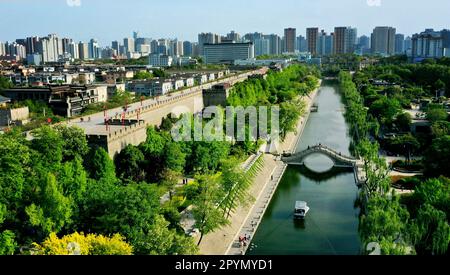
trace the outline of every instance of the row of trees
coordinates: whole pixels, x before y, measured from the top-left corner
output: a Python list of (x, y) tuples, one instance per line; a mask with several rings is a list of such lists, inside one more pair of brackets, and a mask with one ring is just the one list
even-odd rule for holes
[[(379, 157), (379, 146), (372, 136), (376, 133), (376, 124), (370, 114), (374, 112), (371, 104), (367, 109), (364, 105), (367, 101), (357, 89), (358, 75), (353, 78), (347, 73), (341, 72), (339, 76), (340, 87), (347, 105), (346, 116), (351, 126), (351, 130), (354, 135), (354, 146), (356, 154), (364, 159), (364, 164), (367, 177), (362, 193), (366, 202), (365, 208), (360, 218), (360, 232), (364, 245), (375, 241), (380, 245), (382, 254), (404, 254), (408, 253), (429, 254), (443, 254), (447, 253), (450, 240), (450, 231), (448, 221), (450, 196), (448, 185), (450, 181), (444, 178), (426, 180), (418, 185), (413, 195), (406, 197), (401, 197), (389, 192), (390, 186), (389, 170), (387, 169), (385, 160)], [(437, 150), (444, 150), (436, 147), (434, 152), (435, 158)], [(385, 107), (379, 107), (382, 112), (386, 112)], [(387, 98), (385, 104), (392, 104)], [(440, 170), (441, 175), (447, 173)]]

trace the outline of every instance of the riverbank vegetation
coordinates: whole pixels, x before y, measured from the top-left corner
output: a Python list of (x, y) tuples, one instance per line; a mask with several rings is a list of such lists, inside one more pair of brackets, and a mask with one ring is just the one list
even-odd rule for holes
[[(0, 254), (128, 254), (153, 255), (196, 254), (199, 250), (193, 238), (187, 236), (181, 222), (183, 211), (190, 211), (195, 218), (195, 226), (200, 232), (199, 244), (204, 236), (229, 223), (230, 217), (240, 205), (251, 203), (252, 199), (249, 189), (254, 178), (263, 165), (263, 158), (255, 153), (262, 142), (249, 140), (233, 143), (225, 141), (187, 141), (175, 142), (170, 133), (172, 126), (186, 115), (193, 122), (194, 116), (186, 114), (179, 118), (169, 116), (162, 120), (161, 126), (147, 128), (147, 140), (138, 146), (128, 145), (112, 160), (102, 147), (89, 147), (83, 131), (77, 128), (43, 126), (33, 131), (34, 140), (27, 140), (16, 130), (0, 136)], [(290, 111), (297, 102), (295, 97), (307, 94), (317, 86), (316, 72), (302, 66), (292, 66), (281, 72), (271, 72), (265, 79), (251, 79), (234, 88), (229, 96), (233, 106), (255, 104), (266, 106), (290, 104), (281, 108), (280, 116), (285, 122), (281, 127), (285, 133), (292, 129), (290, 125), (296, 116), (291, 116)], [(241, 166), (250, 154), (255, 154), (250, 165)]]
[[(427, 96), (431, 97), (437, 89), (447, 89), (449, 79), (448, 66), (433, 64), (420, 64), (418, 65), (388, 65), (374, 66), (353, 75), (343, 71), (339, 75), (340, 86), (347, 107), (346, 118), (350, 124), (354, 142), (351, 147), (356, 155), (363, 158), (367, 179), (361, 193), (365, 204), (360, 219), (360, 234), (365, 248), (371, 242), (379, 243), (382, 254), (447, 254), (450, 241), (449, 213), (450, 201), (448, 162), (450, 143), (446, 125), (448, 117), (444, 115), (442, 102), (443, 98), (439, 98), (425, 109), (434, 133), (411, 133), (411, 118), (405, 110), (415, 103), (420, 104), (421, 99)], [(425, 176), (404, 180), (414, 187), (414, 193), (406, 195), (398, 195), (391, 191), (391, 182), (386, 161), (378, 155), (386, 149), (395, 150), (405, 156), (404, 168), (408, 168), (412, 165), (418, 170), (417, 164), (424, 163)], [(424, 152), (423, 162), (412, 161), (411, 156)], [(388, 132), (398, 133), (387, 140), (384, 138)], [(381, 87), (374, 83), (382, 83)], [(436, 108), (441, 111), (432, 111)]]

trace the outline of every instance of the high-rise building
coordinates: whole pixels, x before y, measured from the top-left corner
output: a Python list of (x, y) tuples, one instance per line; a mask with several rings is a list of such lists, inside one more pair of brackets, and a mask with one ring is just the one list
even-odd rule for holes
[(395, 39), (396, 29), (392, 27), (376, 27), (373, 31), (371, 38), (371, 50), (372, 54), (379, 54), (385, 56), (389, 56), (395, 54)]
[(135, 42), (133, 38), (124, 38), (124, 43), (125, 53), (131, 52), (135, 52)]
[(346, 43), (347, 27), (335, 27), (334, 32), (334, 42), (333, 48), (334, 54), (345, 54), (347, 51), (346, 47)]
[(346, 34), (346, 53), (354, 53), (355, 49), (356, 51), (357, 39), (357, 28), (347, 27)]
[(221, 40), (220, 35), (211, 33), (200, 33), (198, 36), (198, 41), (199, 51), (200, 55), (204, 55), (204, 50), (203, 45), (206, 44), (216, 44), (221, 42)]
[(318, 47), (319, 29), (317, 28), (307, 28), (306, 31), (306, 37), (308, 48), (307, 46), (307, 51), (313, 55), (317, 55)]
[(404, 54), (405, 52), (405, 48), (404, 41), (405, 43), (405, 38), (403, 34), (396, 34), (395, 37), (395, 54)]
[(319, 34), (317, 41), (317, 55), (322, 56), (328, 56), (333, 54), (333, 34), (327, 35), (327, 34), (323, 29)]
[(99, 45), (96, 39), (91, 39), (88, 44), (88, 58), (91, 59), (98, 59), (99, 57)]
[(139, 48), (140, 49), (141, 49), (141, 45), (150, 45), (151, 41), (151, 39), (149, 38), (141, 38), (137, 37), (139, 38), (134, 39), (135, 43), (135, 50), (136, 52), (140, 52)]
[(112, 49), (115, 50), (117, 55), (121, 55), (122, 53), (120, 49), (120, 43), (117, 41), (112, 41), (111, 46)]
[(169, 52), (171, 56), (182, 56), (184, 55), (183, 48), (183, 42), (181, 41), (174, 40), (170, 42), (170, 50)]
[(158, 52), (158, 48), (159, 44), (157, 40), (152, 40), (150, 44), (151, 48), (151, 53), (156, 53)]
[(1, 42), (0, 43), (0, 56), (5, 56), (6, 54), (5, 44)]
[(229, 32), (226, 37), (229, 41), (230, 40), (234, 42), (240, 42), (241, 40), (241, 38), (239, 34), (234, 31)]
[(191, 56), (193, 55), (192, 44), (190, 41), (184, 41), (183, 44), (183, 50), (184, 56)]
[(268, 55), (270, 54), (270, 40), (268, 39), (263, 38), (255, 40), (254, 44), (255, 50), (255, 56)]
[(271, 34), (269, 35), (264, 35), (263, 38), (269, 40), (269, 54), (272, 55), (280, 55), (282, 51), (281, 49), (282, 47), (281, 42), (281, 38), (276, 34)]
[(39, 37), (33, 36), (35, 37), (27, 37), (26, 40), (26, 46), (27, 54), (32, 54), (37, 52), (37, 44), (39, 41)]
[(79, 59), (84, 60), (88, 59), (89, 57), (89, 47), (88, 43), (82, 42), (81, 41), (78, 43), (79, 55)]
[(370, 37), (369, 37), (365, 35), (361, 35), (363, 36), (359, 37), (358, 42), (356, 49), (356, 53), (360, 55), (363, 55), (370, 54), (371, 50), (370, 43)]
[(248, 33), (244, 35), (243, 40), (245, 42), (252, 42), (252, 43), (256, 41), (257, 39), (261, 39), (263, 38), (263, 34), (258, 32), (253, 32), (255, 33)]
[(71, 38), (62, 38), (62, 45), (63, 53), (70, 53), (69, 48), (70, 43), (73, 41)]
[(78, 45), (80, 45), (72, 41), (73, 42), (69, 43), (68, 49), (68, 53), (70, 54), (73, 59), (79, 59), (79, 50)]
[(426, 29), (425, 31), (418, 34), (414, 34), (412, 37), (412, 54), (413, 58), (433, 58), (450, 57), (450, 43), (449, 30), (435, 31), (432, 29)]
[(38, 43), (36, 44), (36, 48), (35, 52), (41, 54), (42, 58), (42, 62), (46, 63), (47, 62), (54, 62), (58, 61), (59, 57), (59, 56), (63, 54), (63, 51), (62, 40), (57, 37), (56, 34), (50, 34), (46, 37), (40, 38)]
[(348, 27), (335, 27), (333, 39), (334, 40), (333, 44), (334, 50), (333, 49), (334, 54), (345, 54), (352, 53), (355, 51), (357, 42), (357, 30), (356, 28)]
[(412, 54), (412, 38), (409, 36), (408, 35), (405, 39), (404, 44), (404, 48), (406, 55), (411, 56)]
[(303, 36), (301, 35), (297, 37), (296, 48), (299, 52), (307, 52), (308, 50), (308, 46), (306, 38)]
[(208, 44), (204, 44), (204, 48), (205, 64), (233, 64), (235, 60), (246, 59), (254, 58), (254, 47), (253, 43), (249, 42), (247, 43), (230, 43)]
[(296, 35), (296, 29), (294, 28), (286, 28), (284, 31), (284, 52), (289, 53), (295, 53)]

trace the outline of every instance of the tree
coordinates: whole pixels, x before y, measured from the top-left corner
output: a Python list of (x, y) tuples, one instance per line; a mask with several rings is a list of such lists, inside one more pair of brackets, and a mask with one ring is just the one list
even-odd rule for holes
[(38, 152), (41, 156), (42, 162), (46, 163), (46, 167), (51, 170), (56, 171), (60, 164), (63, 159), (63, 153), (64, 141), (60, 132), (57, 131), (49, 126), (44, 126), (33, 131), (34, 138), (32, 141), (32, 148)]
[(179, 172), (167, 168), (163, 170), (163, 172), (161, 174), (162, 182), (161, 180), (161, 185), (167, 188), (169, 191), (170, 200), (172, 200), (173, 191), (174, 187), (178, 184), (180, 177), (181, 179), (182, 174)]
[(64, 163), (62, 170), (59, 176), (59, 181), (62, 187), (63, 192), (64, 196), (72, 197), (76, 202), (80, 201), (85, 194), (87, 186), (87, 174), (82, 164), (82, 160), (80, 156), (76, 155), (73, 161)]
[(6, 135), (0, 135), (0, 204), (2, 204), (8, 209), (13, 210), (20, 206), (25, 188), (25, 183), (27, 175), (27, 171), (31, 158), (30, 151), (27, 146), (25, 146), (23, 141), (17, 138)]
[(74, 159), (76, 155), (83, 157), (88, 153), (89, 149), (88, 145), (84, 131), (80, 128), (75, 126), (71, 127), (67, 127), (66, 125), (59, 125), (54, 128), (60, 133), (60, 134), (64, 142), (63, 149), (63, 160), (70, 160)]
[(409, 132), (410, 130), (412, 119), (410, 114), (405, 112), (398, 115), (397, 116), (394, 122), (397, 127), (400, 131)]
[(4, 89), (8, 89), (13, 87), (13, 85), (11, 81), (7, 78), (3, 76), (0, 76), (0, 92)]
[(155, 69), (154, 71), (153, 69), (153, 73), (152, 71), (154, 77), (159, 77), (164, 78), (162, 77), (167, 77), (167, 73), (164, 70), (160, 69)]
[(29, 221), (31, 225), (38, 228), (39, 237), (47, 236), (52, 232), (59, 232), (63, 227), (71, 222), (72, 208), (72, 203), (71, 199), (66, 197), (63, 195), (54, 175), (52, 173), (48, 173), (46, 181), (42, 184), (41, 191), (38, 196), (38, 200), (25, 208), (25, 211), (29, 218)]
[(236, 158), (224, 159), (221, 164), (222, 178), (221, 184), (225, 194), (220, 206), (223, 210), (226, 217), (229, 218), (230, 214), (240, 205), (246, 205), (250, 203), (253, 198), (248, 191), (253, 181), (252, 181), (257, 172), (262, 168), (263, 158), (259, 158), (251, 168), (249, 171), (244, 171), (241, 167), (241, 162)]
[[(413, 196), (417, 199), (418, 203), (416, 204), (416, 208), (419, 205), (429, 204), (439, 210), (443, 211), (446, 215), (450, 215), (450, 191), (449, 187), (450, 181), (442, 177), (438, 179), (429, 179), (424, 182), (420, 183), (416, 188)], [(418, 212), (414, 208), (413, 215)]]
[(432, 124), (432, 132), (434, 136), (434, 137), (439, 138), (444, 137), (442, 136), (450, 135), (450, 122), (444, 121), (438, 121)]
[(99, 180), (103, 180), (109, 182), (115, 182), (117, 181), (114, 162), (111, 159), (108, 154), (103, 148), (100, 147), (96, 149), (92, 158), (90, 161), (90, 169), (91, 175), (94, 179)]
[(186, 155), (182, 150), (180, 144), (177, 142), (168, 142), (165, 147), (164, 154), (164, 167), (173, 171), (181, 173), (184, 169), (186, 162)]
[(176, 234), (175, 230), (169, 229), (169, 223), (160, 215), (156, 215), (154, 221), (154, 222), (150, 227), (148, 233), (141, 237), (141, 242), (137, 246), (138, 254), (151, 255), (184, 255), (197, 254), (198, 248), (193, 242), (192, 238)]
[(150, 73), (146, 71), (139, 71), (137, 72), (136, 72), (133, 78), (133, 79), (138, 80), (148, 80), (154, 77), (153, 76), (151, 73)]
[(434, 123), (440, 121), (444, 121), (447, 119), (448, 115), (446, 111), (442, 108), (432, 108), (427, 111), (427, 119), (432, 123)]
[(145, 158), (143, 153), (136, 147), (132, 145), (129, 145), (123, 149), (115, 158), (115, 167), (117, 167), (117, 173), (119, 177), (125, 180), (138, 181), (142, 181), (145, 177), (145, 173), (142, 168)]
[(429, 149), (425, 154), (424, 164), (425, 166), (425, 174), (431, 177), (437, 177), (441, 175), (448, 177), (450, 177), (450, 170), (448, 169), (448, 165), (450, 162), (450, 135), (446, 135), (439, 138), (434, 139)]
[(106, 237), (101, 235), (91, 234), (86, 234), (76, 232), (58, 239), (57, 234), (53, 233), (41, 244), (34, 243), (33, 246), (34, 250), (33, 254), (42, 255), (118, 255), (131, 255), (133, 250), (132, 246), (125, 242), (125, 239), (119, 234), (115, 234), (111, 237)]
[(193, 211), (192, 211), (195, 221), (195, 227), (199, 229), (200, 233), (200, 238), (197, 245), (199, 245), (205, 235), (227, 224), (228, 222), (219, 208), (220, 203), (223, 199), (223, 192), (220, 185), (220, 181), (221, 173), (213, 175), (204, 175), (195, 177), (198, 182), (200, 187), (200, 193), (193, 203)]
[(378, 153), (379, 148), (377, 143), (373, 143), (368, 140), (369, 139), (365, 139), (356, 145), (356, 150), (359, 156), (363, 157), (364, 161), (364, 169), (366, 173), (366, 180), (363, 191), (369, 198), (373, 197), (377, 195), (382, 195), (386, 194), (389, 189), (390, 185), (389, 171), (386, 164), (385, 159), (379, 158)]
[(397, 137), (393, 139), (392, 144), (394, 146), (397, 148), (397, 151), (402, 152), (405, 157), (406, 163), (410, 165), (411, 155), (411, 154), (415, 152), (416, 150), (420, 148), (420, 144), (416, 138), (409, 133), (408, 134), (400, 136)]
[(0, 255), (13, 255), (17, 247), (17, 243), (15, 241), (15, 235), (12, 231), (8, 230), (6, 230), (0, 233)]
[(420, 209), (417, 217), (411, 227), (412, 236), (417, 252), (423, 254), (439, 254), (443, 255), (447, 252), (450, 241), (450, 227), (447, 221), (447, 218), (445, 213), (428, 204), (424, 204)]
[[(392, 244), (403, 239), (407, 239), (409, 236), (405, 234), (409, 217), (408, 211), (399, 202), (398, 197), (395, 196), (391, 199), (377, 195), (374, 196), (368, 201), (366, 214), (362, 215), (361, 217), (359, 230), (364, 244), (367, 244), (371, 242), (376, 242), (380, 244), (382, 254), (388, 254), (392, 249)], [(400, 242), (398, 245), (402, 246), (404, 244)]]

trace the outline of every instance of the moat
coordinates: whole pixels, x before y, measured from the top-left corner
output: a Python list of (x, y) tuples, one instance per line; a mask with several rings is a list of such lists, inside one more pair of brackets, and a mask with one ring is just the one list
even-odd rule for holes
[[(358, 196), (358, 188), (355, 182), (353, 170), (344, 168), (331, 168), (333, 163), (330, 159), (323, 155), (315, 154), (310, 156), (305, 160), (305, 164), (309, 169), (304, 166), (289, 166), (286, 170), (280, 183), (270, 203), (250, 245), (246, 255), (351, 255), (360, 253), (360, 241), (358, 233), (358, 218), (360, 210), (356, 204)], [(317, 112), (311, 113), (304, 131), (296, 150), (301, 151), (312, 145), (321, 144), (328, 146), (346, 155), (350, 155), (349, 148), (351, 138), (348, 134), (348, 127), (344, 118), (344, 108), (338, 88), (334, 82), (324, 81), (315, 101), (319, 107)], [(293, 215), (294, 205), (297, 200), (306, 201), (310, 209), (305, 220), (294, 220)], [(319, 172), (328, 171), (323, 173), (317, 173), (310, 170)]]

